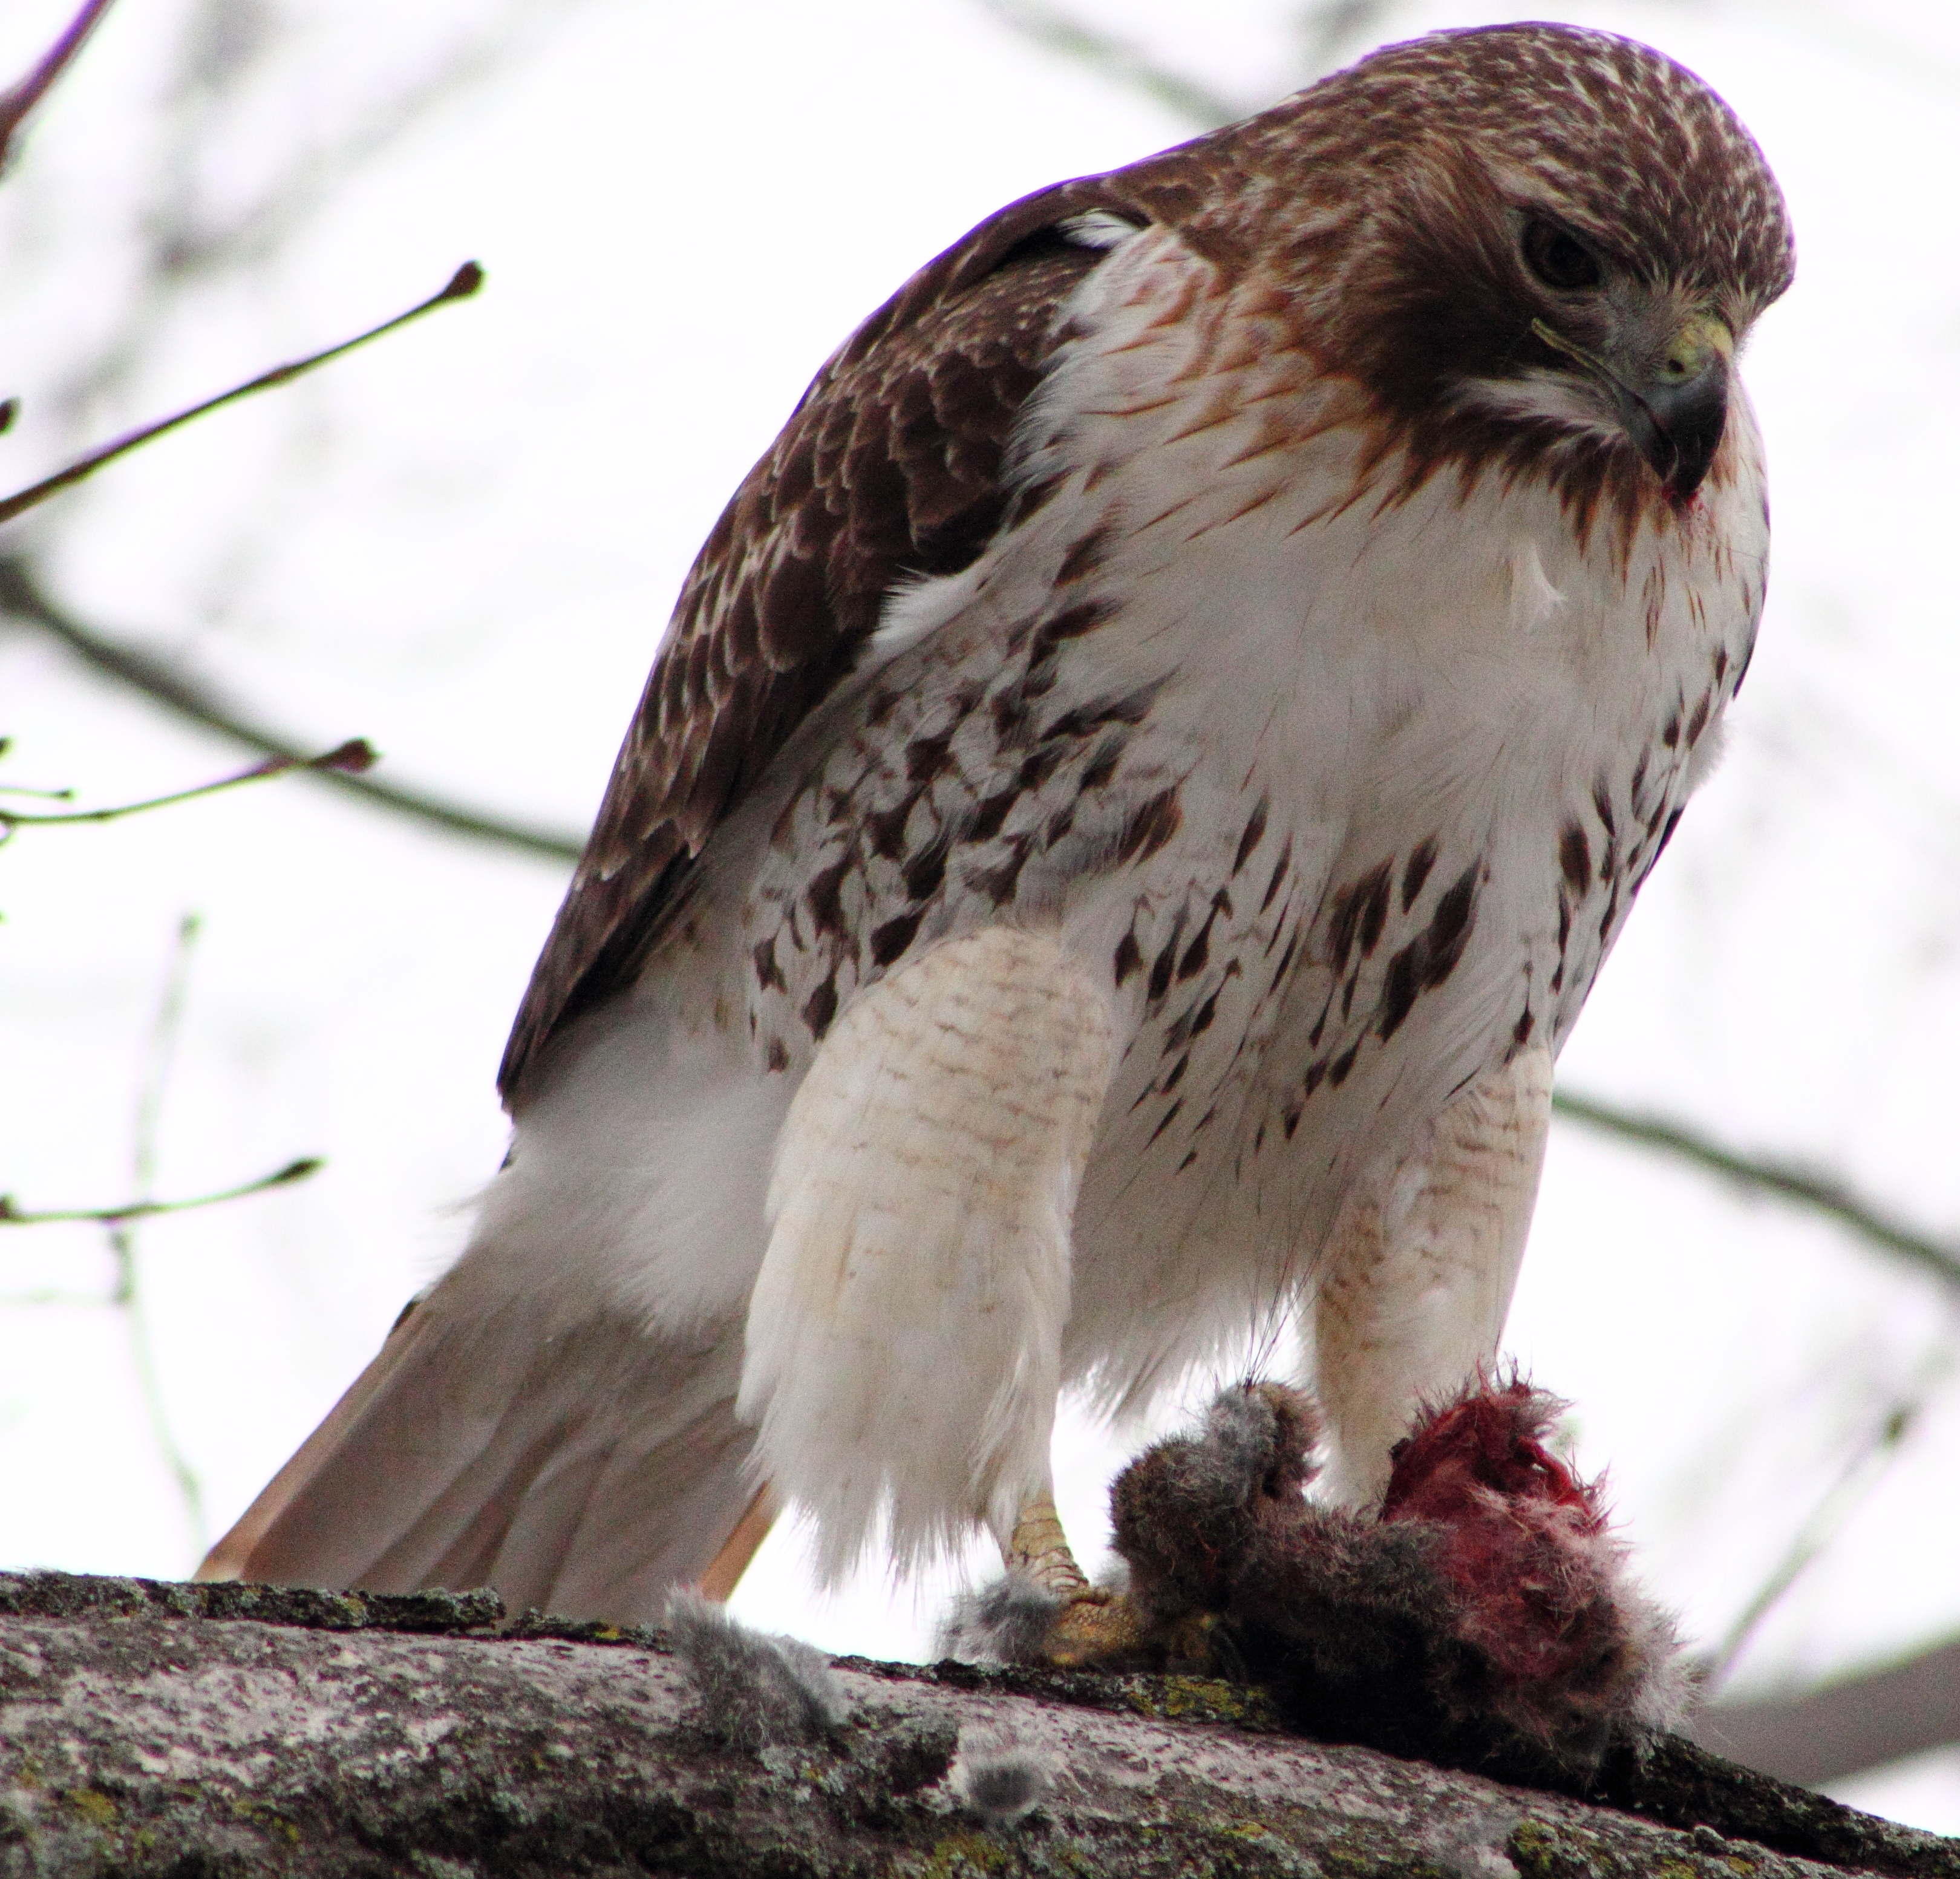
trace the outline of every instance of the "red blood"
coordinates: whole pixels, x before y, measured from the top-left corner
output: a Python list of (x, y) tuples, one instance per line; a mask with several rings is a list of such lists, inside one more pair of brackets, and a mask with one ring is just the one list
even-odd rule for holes
[(1440, 1568), (1459, 1599), (1456, 1629), (1483, 1648), (1500, 1678), (1516, 1682), (1564, 1675), (1596, 1648), (1602, 1600), (1609, 1605), (1614, 1553), (1596, 1486), (1580, 1481), (1545, 1447), (1544, 1439), (1563, 1405), (1515, 1377), (1499, 1385), (1481, 1382), (1458, 1401), (1427, 1414), (1394, 1452), (1392, 1477), (1379, 1518), (1385, 1523), (1421, 1519), (1439, 1530)]

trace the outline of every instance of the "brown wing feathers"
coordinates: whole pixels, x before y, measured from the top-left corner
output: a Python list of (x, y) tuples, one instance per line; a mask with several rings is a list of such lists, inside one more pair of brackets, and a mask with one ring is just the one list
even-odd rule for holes
[(884, 596), (902, 574), (947, 575), (971, 563), (999, 525), (1007, 499), (1001, 465), (1017, 411), (1041, 376), (1056, 308), (1099, 256), (1055, 233), (1057, 221), (1095, 207), (1126, 208), (1093, 181), (1061, 185), (1006, 209), (925, 269), (856, 333), (819, 376), (773, 446), (742, 485), (710, 535), (683, 586), (669, 637), (651, 672), (579, 868), (527, 989), (499, 1074), (506, 1104), (514, 1104), (539, 1049), (560, 1027), (628, 986), (657, 939), (689, 863), (807, 715), (848, 670), (874, 627)]

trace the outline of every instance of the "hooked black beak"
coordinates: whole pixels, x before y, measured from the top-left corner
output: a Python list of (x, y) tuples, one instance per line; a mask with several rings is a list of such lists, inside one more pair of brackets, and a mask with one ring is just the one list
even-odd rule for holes
[(1677, 330), (1656, 363), (1644, 369), (1587, 350), (1539, 318), (1531, 322), (1532, 333), (1548, 348), (1580, 366), (1612, 393), (1618, 415), (1629, 438), (1675, 501), (1684, 504), (1693, 497), (1707, 474), (1725, 431), (1734, 339), (1727, 326), (1714, 317), (1701, 314), (1689, 320)]
[(1711, 318), (1700, 317), (1688, 323), (1675, 336), (1657, 369), (1643, 383), (1615, 377), (1614, 386), (1619, 414), (1630, 438), (1676, 502), (1686, 502), (1704, 479), (1722, 439), (1726, 424), (1733, 342), (1725, 326)]

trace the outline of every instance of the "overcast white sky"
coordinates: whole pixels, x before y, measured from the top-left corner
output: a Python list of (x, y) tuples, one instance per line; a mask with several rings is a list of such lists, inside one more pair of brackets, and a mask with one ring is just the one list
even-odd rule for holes
[[(717, 510), (829, 350), (916, 266), (998, 204), (1047, 181), (1141, 157), (1192, 129), (1166, 107), (1027, 43), (973, 0), (603, 0), (497, 8), (459, 0), (125, 0), (52, 104), (0, 196), (0, 374), (25, 412), (0, 447), (0, 485), (27, 482), (72, 448), (395, 311), (474, 255), (490, 269), (486, 293), (312, 381), (156, 447), (0, 542), (36, 547), (60, 597), (103, 629), (183, 658), (253, 710), (322, 746), (365, 733), (397, 776), (575, 830), (590, 816), (678, 581)], [(1675, 1110), (1734, 1142), (1827, 1162), (1927, 1226), (1960, 1237), (1951, 1065), (1960, 1051), (1960, 775), (1949, 439), (1960, 417), (1960, 262), (1943, 204), (1960, 148), (1960, 14), (1946, 5), (1651, 4), (1551, 10), (1658, 43), (1713, 81), (1757, 132), (1790, 196), (1801, 249), (1798, 287), (1765, 320), (1745, 368), (1769, 442), (1777, 542), (1768, 618), (1726, 761), (1653, 880), (1561, 1068), (1570, 1086)], [(160, 1191), (215, 1189), (313, 1153), (329, 1165), (303, 1187), (144, 1228), (140, 1267), (167, 1415), (221, 1531), (371, 1355), (402, 1301), (460, 1242), (463, 1205), (502, 1152), (494, 1065), (565, 871), (434, 835), (293, 781), (107, 829), (21, 833), (0, 858), (0, 1187), (31, 1207), (123, 1198), (139, 1063), (180, 916), (203, 916), (161, 1139)], [(1913, 1406), (1912, 1428), (1741, 1661), (1737, 1689), (1802, 1680), (1960, 1630), (1955, 1301), (1821, 1225), (1564, 1128), (1556, 1134), (1510, 1341), (1541, 1381), (1575, 1400), (1582, 1460), (1612, 1469), (1616, 1505), (1653, 1581), (1712, 1646), (1895, 1409)], [(140, 1405), (122, 1315), (89, 1304), (0, 1307), (0, 1561), (173, 1576), (200, 1550)], [(87, 675), (52, 644), (0, 625), (0, 779), (116, 800), (221, 774), (237, 753)], [(1290, 88), (1294, 9), (1262, 0), (1104, 0), (1083, 11), (1253, 106)], [(737, 1600), (749, 1618), (873, 1655), (923, 1651), (944, 1587), (813, 1598), (788, 1531), (773, 1537)], [(287, 177), (292, 213), (256, 249), (158, 295), (132, 259), (175, 199), (221, 221)], [(0, 1242), (0, 1295), (101, 1291), (109, 1270), (98, 1230), (47, 1228)], [(1860, 1785), (1859, 1801), (1960, 1832), (1960, 1753)], [(1066, 1514), (1087, 1540), (1118, 1449), (1075, 1423), (1061, 1441)], [(390, 139), (387, 108), (473, 34), (488, 48), (473, 75)], [(0, 73), (26, 65), (66, 6), (21, 0), (0, 23)], [(180, 78), (197, 33), (247, 60), (234, 88)], [(1379, 37), (1507, 14), (1413, 5), (1392, 8)], [(316, 160), (354, 138), (364, 161)]]

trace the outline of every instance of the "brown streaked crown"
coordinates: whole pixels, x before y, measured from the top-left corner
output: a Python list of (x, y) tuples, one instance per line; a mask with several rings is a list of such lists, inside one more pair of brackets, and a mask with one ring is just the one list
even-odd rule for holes
[(1497, 174), (1554, 204), (1632, 265), (1722, 298), (1750, 317), (1786, 289), (1793, 275), (1793, 243), (1781, 193), (1756, 143), (1727, 104), (1698, 77), (1650, 47), (1616, 36), (1558, 25), (1526, 24), (1444, 33), (1384, 49), (1245, 125), (1217, 134), (1239, 145), (1246, 170), (1293, 174), (1307, 199), (1348, 205), (1363, 219), (1389, 206), (1398, 181), (1467, 149)]

